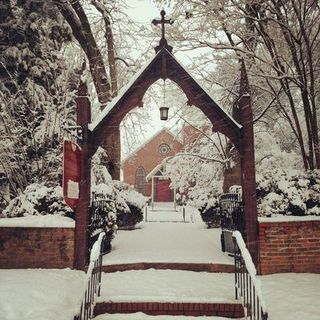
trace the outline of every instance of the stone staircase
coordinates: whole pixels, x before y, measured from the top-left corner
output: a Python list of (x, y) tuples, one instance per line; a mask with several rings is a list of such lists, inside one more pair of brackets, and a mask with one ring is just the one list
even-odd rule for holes
[(207, 320), (216, 319), (240, 319), (244, 317), (244, 310), (241, 302), (234, 299), (233, 266), (229, 265), (210, 264), (150, 263), (137, 263), (133, 264), (113, 265), (103, 266), (101, 289), (101, 295), (98, 299), (94, 311), (95, 320), (116, 320), (157, 319), (161, 320), (174, 317), (180, 320), (195, 317), (200, 320), (205, 316)]

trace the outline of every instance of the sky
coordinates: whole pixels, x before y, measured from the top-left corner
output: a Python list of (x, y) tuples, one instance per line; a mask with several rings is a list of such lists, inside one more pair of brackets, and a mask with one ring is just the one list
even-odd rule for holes
[[(157, 7), (152, 0), (130, 0), (127, 2), (128, 8), (127, 14), (134, 20), (140, 23), (146, 27), (153, 27), (151, 21), (155, 18), (160, 18), (160, 13), (161, 9), (157, 8)], [(148, 127), (145, 128), (145, 134), (141, 138), (141, 144), (163, 128), (168, 127), (172, 127), (174, 121), (160, 121), (160, 115), (159, 111), (155, 106), (150, 113), (151, 118)], [(171, 11), (166, 8), (162, 8), (168, 13)], [(128, 154), (123, 153), (121, 158), (123, 158)], [(126, 152), (124, 148), (122, 148), (122, 152)], [(170, 116), (170, 109), (169, 111), (169, 118)], [(139, 146), (137, 144), (137, 149)], [(172, 109), (171, 112), (172, 115)]]
[(128, 2), (127, 0), (128, 9), (128, 13), (132, 18), (138, 22), (145, 24), (149, 23), (151, 24), (152, 19), (160, 17), (160, 11), (156, 6), (152, 0), (129, 0)]

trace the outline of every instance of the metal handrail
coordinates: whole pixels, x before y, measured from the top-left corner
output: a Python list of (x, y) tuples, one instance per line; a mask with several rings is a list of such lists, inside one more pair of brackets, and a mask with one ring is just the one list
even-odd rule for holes
[(255, 320), (267, 320), (268, 316), (267, 309), (263, 299), (259, 281), (256, 276), (256, 269), (253, 263), (249, 252), (247, 249), (241, 234), (238, 230), (233, 232), (233, 237), (235, 248), (234, 256), (235, 272), (235, 298), (237, 299), (241, 298), (243, 306), (244, 306), (246, 315), (246, 319)]
[(91, 251), (90, 257), (90, 261), (89, 266), (87, 272), (87, 285), (80, 309), (79, 314), (75, 316), (75, 320), (87, 320), (93, 318), (93, 314), (96, 298), (98, 296), (100, 296), (101, 278), (102, 261), (103, 251), (103, 244), (106, 236), (105, 232), (101, 232), (97, 240), (94, 244)]

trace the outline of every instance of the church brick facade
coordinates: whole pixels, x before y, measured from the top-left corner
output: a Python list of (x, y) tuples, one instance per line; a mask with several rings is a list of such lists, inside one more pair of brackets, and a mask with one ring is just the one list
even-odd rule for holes
[[(123, 165), (123, 172), (124, 182), (134, 186), (136, 190), (147, 196), (151, 196), (152, 185), (151, 181), (146, 182), (146, 176), (158, 165), (166, 158), (173, 156), (183, 148), (183, 144), (169, 131), (164, 129), (155, 135), (146, 142), (136, 151), (124, 160)], [(168, 191), (169, 182), (164, 180), (158, 180), (158, 187), (163, 189), (165, 183)]]

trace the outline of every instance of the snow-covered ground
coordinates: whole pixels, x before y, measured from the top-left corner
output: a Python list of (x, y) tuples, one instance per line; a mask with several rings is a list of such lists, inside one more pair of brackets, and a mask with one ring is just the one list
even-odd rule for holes
[[(84, 288), (85, 277), (83, 272), (68, 270), (52, 270), (31, 269), (27, 270), (0, 270), (0, 320), (72, 320), (74, 314), (78, 311)], [(314, 274), (275, 274), (261, 277), (263, 294), (268, 306), (269, 320), (319, 320), (320, 282), (320, 275)], [(148, 294), (148, 301), (163, 291), (163, 300), (165, 295), (171, 298), (175, 296), (179, 299), (179, 292), (176, 288), (173, 292), (170, 288), (175, 288), (178, 280), (169, 276), (165, 279), (166, 270), (147, 270), (145, 279), (138, 279), (138, 271), (123, 272), (120, 278), (118, 273), (106, 275), (103, 284), (102, 296), (106, 297), (115, 297), (115, 291), (122, 287), (125, 291), (126, 286), (142, 280), (144, 284), (138, 287), (139, 296)], [(211, 295), (214, 301), (213, 292), (222, 286), (221, 280), (214, 279), (218, 275), (202, 273), (196, 273), (195, 277), (189, 277), (184, 281), (182, 290), (186, 290), (185, 295), (192, 297), (198, 296), (197, 300), (206, 299)], [(95, 320), (135, 320), (147, 318), (151, 320), (164, 320), (172, 317), (148, 317), (140, 313), (130, 315), (101, 315)], [(147, 291), (146, 284), (151, 282), (152, 285), (163, 282), (159, 288)], [(222, 274), (222, 281), (224, 278), (229, 289), (230, 283), (230, 274)], [(207, 317), (196, 318), (196, 320), (223, 320), (223, 318)], [(117, 276), (121, 280), (115, 287), (114, 282)], [(232, 299), (232, 293), (220, 293)], [(126, 296), (133, 295), (132, 286)], [(177, 317), (176, 320), (184, 320), (188, 317)], [(105, 292), (109, 281), (110, 291)], [(202, 284), (202, 279), (208, 282)], [(183, 270), (182, 274), (189, 273)], [(168, 286), (168, 280), (172, 281)], [(208, 286), (209, 282), (214, 286)], [(129, 283), (124, 285), (125, 280)], [(130, 275), (134, 277), (131, 280)]]
[[(113, 251), (104, 257), (104, 264), (111, 264), (141, 262), (173, 262), (196, 263), (233, 263), (232, 259), (220, 252), (220, 229), (207, 229), (204, 224), (195, 219), (196, 223), (171, 223), (167, 222), (155, 223), (142, 222), (138, 229), (130, 231), (119, 231), (113, 242)], [(86, 279), (84, 272), (66, 269), (62, 270), (29, 269), (25, 270), (0, 270), (0, 320), (73, 320), (73, 316), (78, 312), (85, 289)], [(194, 301), (201, 302), (234, 301), (233, 274), (220, 274), (201, 272), (150, 269), (143, 271), (128, 271), (112, 273), (103, 275), (101, 296), (98, 300), (127, 301)], [(260, 277), (262, 284), (262, 292), (268, 308), (269, 320), (320, 320), (320, 314), (318, 306), (320, 299), (320, 274), (276, 274)], [(160, 320), (171, 319), (170, 315), (153, 317), (137, 313), (130, 315), (99, 315), (96, 320)], [(224, 320), (218, 317), (186, 317), (180, 316), (173, 319), (180, 320)], [(40, 225), (45, 225), (42, 219)]]
[[(212, 302), (234, 302), (234, 278), (233, 274), (166, 270), (156, 270), (150, 269), (145, 271), (132, 271), (118, 272), (111, 274), (105, 274), (102, 280), (102, 285), (101, 296), (97, 301), (103, 301), (124, 302), (128, 301), (145, 302)], [(320, 274), (300, 274), (288, 273), (286, 274), (277, 274), (260, 277), (264, 299), (268, 308), (269, 320), (320, 320), (319, 304), (320, 298)], [(121, 319), (126, 320), (144, 319), (138, 314), (128, 317), (122, 318), (111, 314), (108, 319), (114, 320)], [(95, 320), (102, 320), (107, 319), (101, 316)]]
[(292, 273), (286, 273), (284, 274), (277, 274), (264, 276), (260, 277), (262, 284), (262, 291), (268, 308), (269, 320), (320, 320), (320, 315), (319, 303), (320, 299), (320, 274), (308, 274), (304, 273), (300, 274)]
[(10, 270), (0, 270), (0, 320), (73, 320), (75, 314), (79, 312), (80, 307), (86, 285), (86, 276), (84, 272), (67, 269), (58, 270), (54, 269), (45, 270), (45, 269), (14, 269)]
[(141, 222), (135, 230), (119, 230), (115, 238), (112, 243), (112, 251), (103, 258), (103, 265), (145, 262), (210, 263), (233, 264), (233, 259), (221, 252), (220, 235), (220, 229), (207, 229), (204, 223), (174, 223), (164, 222), (160, 223), (146, 222)]

